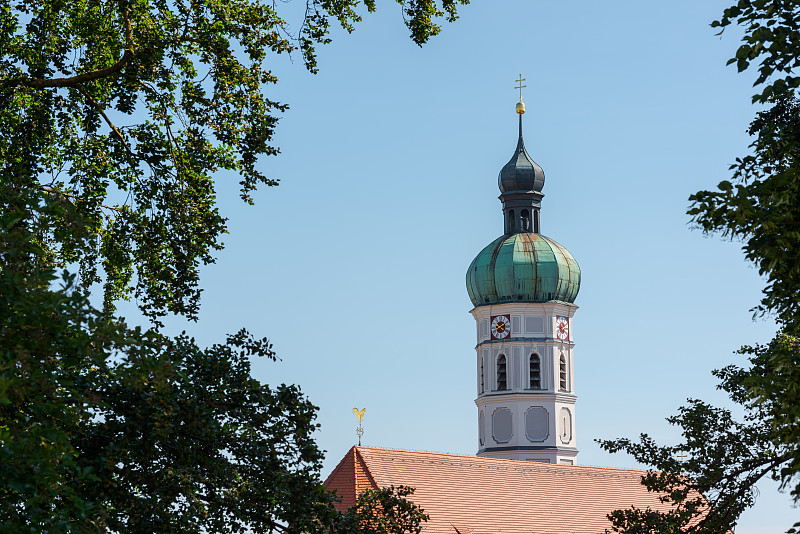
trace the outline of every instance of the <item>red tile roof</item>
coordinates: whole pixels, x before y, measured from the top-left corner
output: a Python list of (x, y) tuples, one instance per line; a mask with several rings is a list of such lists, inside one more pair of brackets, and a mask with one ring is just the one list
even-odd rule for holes
[(335, 491), (341, 502), (336, 505), (337, 509), (341, 512), (345, 511), (356, 502), (357, 496), (367, 489), (378, 489), (392, 484), (378, 485), (365, 464), (361, 452), (366, 448), (353, 446), (329, 476), (324, 484), (328, 490)]
[(414, 487), (416, 491), (412, 498), (430, 517), (423, 530), (425, 534), (455, 534), (454, 526), (462, 534), (601, 534), (611, 527), (606, 515), (616, 509), (636, 506), (641, 508), (666, 509), (656, 494), (650, 493), (639, 483), (645, 471), (610, 468), (545, 464), (535, 462), (363, 447), (353, 447), (325, 481), (325, 485), (342, 499), (338, 509), (345, 510), (364, 489), (403, 485)]

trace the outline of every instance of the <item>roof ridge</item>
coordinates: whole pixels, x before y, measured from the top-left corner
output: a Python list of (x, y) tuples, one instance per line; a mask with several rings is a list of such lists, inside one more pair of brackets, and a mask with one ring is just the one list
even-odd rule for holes
[[(368, 455), (370, 450), (380, 452), (393, 452), (409, 454), (422, 454), (455, 459), (459, 461), (505, 464), (507, 468), (515, 468), (522, 471), (527, 470), (532, 467), (538, 469), (551, 469), (572, 470), (589, 470), (606, 473), (610, 472), (645, 474), (649, 470), (639, 469), (610, 467), (586, 465), (567, 465), (528, 461), (454, 454), (419, 450), (413, 450), (363, 446), (355, 446), (354, 448), (360, 451), (365, 450)], [(455, 460), (451, 460), (446, 463), (454, 463)]]

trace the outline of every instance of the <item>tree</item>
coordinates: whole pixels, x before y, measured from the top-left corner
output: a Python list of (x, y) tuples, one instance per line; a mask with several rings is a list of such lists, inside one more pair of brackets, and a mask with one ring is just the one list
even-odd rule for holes
[(184, 335), (171, 340), (153, 331), (130, 330), (121, 322), (92, 309), (84, 296), (70, 290), (69, 282), (60, 291), (42, 291), (33, 299), (30, 291), (21, 299), (14, 284), (3, 280), (2, 336), (3, 362), (9, 362), (8, 348), (17, 353), (13, 368), (4, 367), (0, 382), (2, 389), (0, 444), (2, 495), (0, 530), (14, 532), (270, 532), (276, 530), (318, 532), (320, 522), (330, 521), (329, 499), (319, 481), (322, 456), (312, 438), (316, 408), (293, 386), (282, 385), (273, 390), (250, 377), (250, 356), (274, 357), (268, 344), (240, 332), (223, 343), (202, 350)]
[(423, 522), (427, 521), (428, 517), (421, 508), (411, 502), (406, 498), (414, 494), (414, 489), (403, 485), (397, 487), (393, 486), (377, 490), (367, 489), (359, 496), (355, 505), (351, 506), (343, 516), (340, 531), (344, 534), (356, 533), (367, 534), (420, 534)]
[[(317, 72), (316, 45), (328, 43), (333, 22), (350, 32), (361, 19), (358, 10), (376, 11), (375, 0), (308, 0), (296, 34), (273, 3), (260, 0), (209, 0), (27, 1), (3, 4), (0, 14), (0, 159), (3, 163), (0, 209), (20, 214), (24, 226), (35, 202), (53, 203), (64, 208), (39, 218), (31, 227), (46, 254), (40, 260), (55, 266), (79, 265), (79, 287), (103, 283), (106, 309), (113, 310), (114, 301), (135, 295), (144, 313), (155, 319), (169, 312), (196, 317), (199, 296), (198, 267), (213, 262), (227, 221), (215, 205), (214, 173), (222, 169), (238, 173), (241, 199), (252, 203), (251, 192), (259, 185), (273, 186), (279, 182), (258, 170), (259, 158), (279, 153), (271, 142), (279, 113), (288, 107), (267, 97), (268, 86), (277, 82), (267, 63), (278, 54), (298, 53), (309, 71)], [(399, 0), (412, 40), (420, 45), (440, 31), (439, 18), (456, 19), (456, 6), (469, 0)]]
[(20, 284), (12, 270), (0, 270), (0, 362), (0, 480), (0, 532), (118, 532), (143, 533), (166, 532), (243, 532), (418, 534), (425, 514), (404, 498), (414, 492), (408, 488), (390, 488), (361, 495), (356, 506), (342, 517), (333, 507), (333, 496), (325, 490), (319, 477), (323, 455), (314, 442), (316, 408), (293, 386), (268, 387), (250, 377), (250, 356), (274, 357), (270, 344), (241, 332), (205, 350), (183, 335), (171, 340), (153, 330), (128, 329), (122, 321), (92, 308), (85, 295), (73, 290), (69, 275), (58, 290), (51, 289), (54, 272), (42, 272), (39, 287)]
[(762, 301), (755, 311), (762, 313), (773, 313), (787, 332), (800, 334), (800, 300), (797, 295), (800, 284), (800, 101), (788, 94), (773, 99), (771, 108), (757, 114), (749, 129), (750, 134), (757, 137), (751, 145), (755, 153), (738, 159), (731, 167), (733, 175), (731, 180), (721, 181), (716, 191), (701, 191), (691, 196), (692, 205), (689, 212), (694, 222), (706, 232), (718, 232), (729, 238), (742, 240), (745, 257), (756, 265), (767, 283)]
[(78, 493), (78, 487), (94, 483), (93, 475), (80, 464), (71, 437), (91, 420), (93, 392), (86, 387), (108, 363), (103, 351), (111, 349), (124, 338), (124, 331), (111, 321), (104, 321), (89, 307), (85, 297), (70, 291), (70, 278), (66, 279), (61, 289), (50, 289), (56, 278), (54, 272), (31, 272), (24, 276), (5, 267), (9, 259), (9, 213), (1, 215), (4, 242), (3, 267), (0, 271), (0, 465), (0, 530), (7, 532), (68, 532), (71, 525), (91, 523), (97, 511), (97, 503), (85, 501)]
[[(782, 328), (767, 346), (744, 346), (737, 352), (749, 358), (746, 367), (732, 365), (713, 373), (721, 380), (719, 386), (744, 412), (743, 420), (737, 421), (730, 411), (691, 398), (669, 422), (681, 428), (684, 442), (676, 446), (660, 446), (643, 433), (638, 443), (627, 439), (600, 441), (602, 447), (613, 452), (624, 451), (653, 468), (642, 480), (648, 489), (662, 493), (662, 500), (673, 505), (672, 511), (618, 510), (609, 515), (615, 532), (665, 532), (719, 533), (731, 531), (743, 511), (754, 503), (757, 482), (767, 476), (781, 482), (781, 488), (789, 490), (796, 503), (800, 503), (800, 438), (798, 402), (800, 358), (800, 103), (795, 96), (800, 80), (793, 72), (800, 64), (800, 5), (795, 1), (765, 0), (743, 0), (725, 10), (722, 18), (711, 25), (723, 29), (734, 23), (745, 28), (743, 43), (728, 64), (736, 63), (740, 72), (760, 60), (755, 85), (764, 87), (752, 100), (771, 106), (757, 115), (748, 132), (755, 137), (752, 154), (739, 159), (731, 166), (732, 178), (721, 182), (715, 191), (701, 191), (690, 196), (692, 221), (706, 233), (715, 233), (742, 241), (745, 257), (756, 265), (767, 281), (760, 304), (754, 308), (757, 314), (773, 314)], [(682, 463), (678, 455), (690, 457)], [(800, 527), (798, 522), (789, 532)]]
[(757, 493), (755, 485), (766, 476), (781, 481), (781, 488), (789, 488), (796, 501), (800, 495), (797, 389), (800, 379), (800, 342), (794, 337), (782, 333), (767, 346), (744, 347), (738, 352), (749, 356), (749, 367), (742, 368), (732, 365), (714, 373), (720, 380), (720, 386), (744, 412), (743, 420), (737, 420), (729, 409), (715, 407), (693, 398), (667, 421), (681, 428), (683, 443), (673, 446), (660, 446), (646, 434), (642, 434), (638, 442), (622, 439), (600, 441), (600, 446), (611, 452), (625, 451), (641, 463), (654, 467), (641, 481), (648, 489), (662, 494), (661, 501), (673, 505), (668, 511), (645, 509), (616, 510), (609, 515), (614, 531), (626, 533), (672, 533), (715, 534), (732, 531), (741, 513), (754, 504)]
[[(256, 186), (278, 184), (259, 170), (259, 158), (279, 153), (270, 141), (284, 105), (267, 97), (267, 87), (277, 82), (267, 63), (278, 54), (298, 53), (309, 70), (316, 72), (315, 46), (329, 42), (332, 23), (352, 32), (361, 10), (375, 11), (373, 0), (308, 0), (296, 34), (272, 4), (254, 0), (21, 1), (0, 6), (0, 462), (0, 530), (16, 532), (344, 532), (351, 526), (336, 512), (318, 477), (322, 456), (312, 437), (316, 408), (293, 386), (268, 387), (250, 377), (251, 357), (276, 358), (268, 342), (241, 331), (217, 345), (202, 349), (186, 336), (171, 338), (159, 333), (160, 318), (169, 313), (196, 319), (200, 292), (198, 266), (213, 262), (227, 221), (215, 206), (215, 174), (219, 169), (237, 172), (242, 200), (248, 203)], [(438, 19), (455, 20), (457, 0), (400, 0), (412, 40), (419, 45), (440, 31)], [(114, 314), (116, 301), (133, 297), (155, 327), (132, 328)], [(410, 529), (420, 517), (399, 492), (372, 496), (397, 506)], [(95, 309), (88, 297), (102, 283), (103, 309)]]
[(753, 86), (765, 85), (762, 91), (753, 96), (753, 102), (765, 103), (776, 97), (790, 93), (800, 86), (800, 79), (792, 73), (800, 64), (800, 13), (796, 0), (741, 0), (734, 5), (724, 10), (722, 17), (711, 23), (711, 28), (720, 28), (720, 35), (730, 24), (737, 24), (745, 30), (741, 45), (737, 50), (735, 56), (728, 61), (728, 65), (736, 63), (739, 73), (747, 70), (755, 62), (759, 60), (757, 77)]
[[(316, 409), (295, 386), (268, 387), (250, 377), (250, 357), (276, 358), (268, 342), (240, 332), (223, 343), (202, 350), (186, 335), (171, 339), (151, 329), (129, 328), (122, 319), (92, 308), (87, 296), (74, 288), (74, 275), (62, 275), (60, 288), (53, 287), (58, 280), (53, 270), (0, 269), (0, 463), (0, 529), (4, 532), (319, 532), (331, 529), (338, 519), (318, 476), (323, 456), (314, 441)], [(5, 231), (3, 259), (12, 266), (20, 254), (27, 257), (41, 252), (27, 233)], [(0, 217), (4, 231), (14, 224), (9, 213)]]

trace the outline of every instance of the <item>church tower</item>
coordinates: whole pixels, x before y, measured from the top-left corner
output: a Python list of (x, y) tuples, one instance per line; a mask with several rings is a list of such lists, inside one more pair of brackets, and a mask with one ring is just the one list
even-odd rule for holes
[(580, 272), (578, 264), (566, 248), (541, 233), (540, 211), (545, 179), (543, 169), (527, 154), (522, 137), (522, 119), (525, 109), (521, 96), (516, 108), (519, 118), (519, 138), (513, 156), (500, 172), (498, 182), (504, 220), (504, 234), (485, 247), (471, 263), (466, 276), (467, 291), (474, 307), (471, 311), (477, 325), (477, 391), (479, 456), (575, 465), (577, 453), (575, 433), (575, 396), (573, 374), (573, 316), (577, 308), (574, 302), (579, 290)]

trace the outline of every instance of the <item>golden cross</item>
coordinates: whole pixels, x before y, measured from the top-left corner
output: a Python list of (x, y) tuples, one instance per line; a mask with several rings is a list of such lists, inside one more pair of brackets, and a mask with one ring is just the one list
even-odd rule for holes
[(521, 90), (527, 86), (521, 83), (527, 80), (520, 75), (522, 74), (519, 74), (519, 79), (515, 81), (519, 84), (516, 87), (515, 85), (515, 89), (519, 89), (520, 93), (520, 102), (522, 102), (522, 94)]
[(684, 461), (687, 456), (687, 454), (686, 453), (682, 451), (680, 454), (676, 455), (678, 459), (679, 458), (682, 464)]

